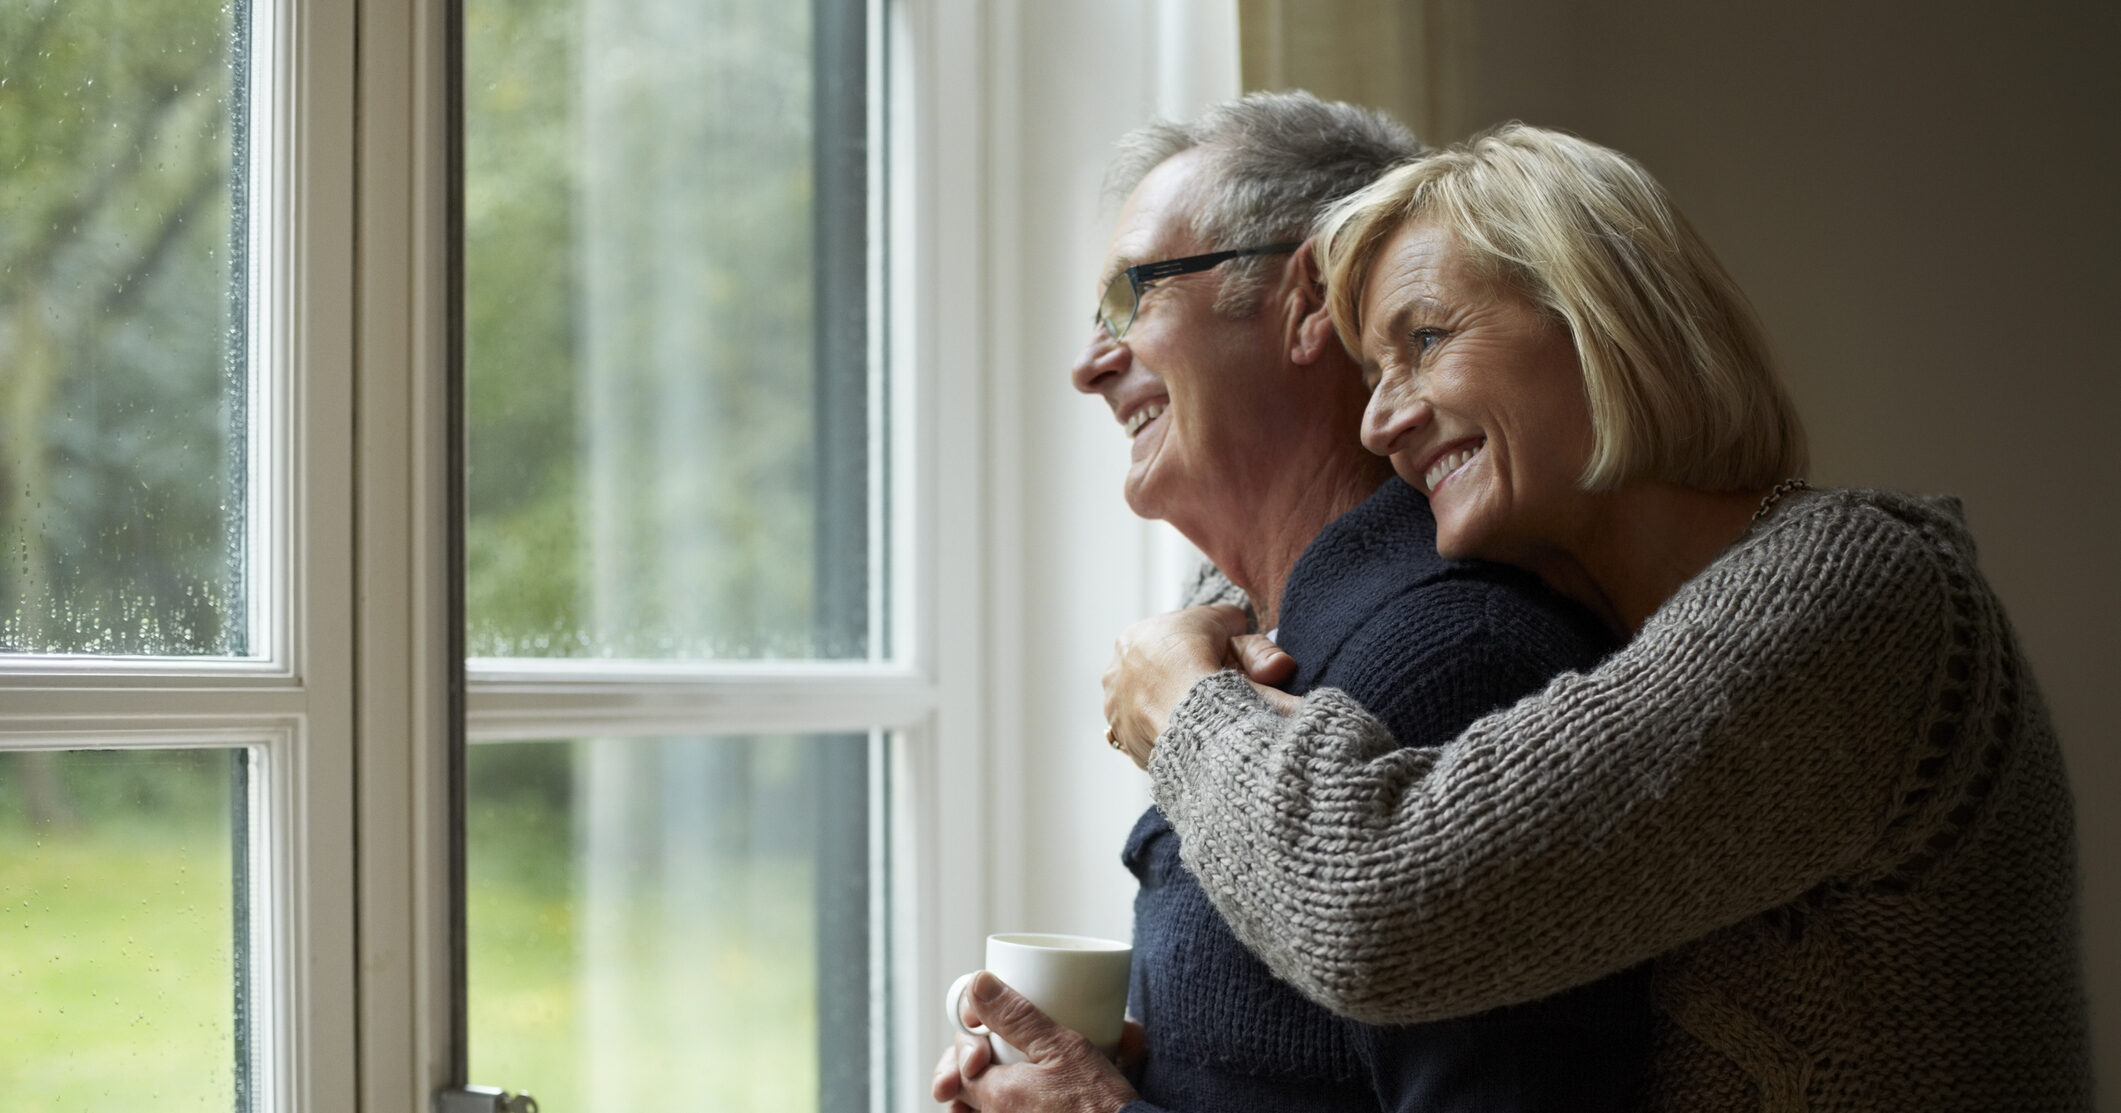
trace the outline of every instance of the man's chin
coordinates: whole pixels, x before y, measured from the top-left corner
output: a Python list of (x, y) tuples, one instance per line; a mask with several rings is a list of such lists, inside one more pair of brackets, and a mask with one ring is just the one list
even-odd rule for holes
[(1140, 477), (1130, 474), (1123, 488), (1123, 499), (1132, 513), (1145, 520), (1162, 520), (1164, 515), (1160, 501), (1154, 497)]
[(1130, 511), (1139, 518), (1146, 520), (1161, 520), (1161, 515), (1155, 512), (1148, 504), (1129, 493), (1126, 497), (1125, 501)]

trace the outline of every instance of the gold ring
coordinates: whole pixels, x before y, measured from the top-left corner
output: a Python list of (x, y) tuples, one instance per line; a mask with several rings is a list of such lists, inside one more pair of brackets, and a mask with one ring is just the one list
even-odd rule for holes
[(1109, 723), (1105, 735), (1105, 739), (1111, 747), (1116, 750), (1124, 750), (1122, 742), (1117, 738), (1115, 730)]

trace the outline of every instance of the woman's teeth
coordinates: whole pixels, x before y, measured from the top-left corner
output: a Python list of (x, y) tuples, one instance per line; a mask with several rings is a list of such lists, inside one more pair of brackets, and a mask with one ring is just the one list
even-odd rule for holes
[(1154, 403), (1136, 411), (1125, 420), (1124, 429), (1127, 436), (1131, 438), (1137, 435), (1146, 425), (1164, 412), (1166, 407), (1166, 403)]
[(1460, 450), (1449, 453), (1435, 461), (1425, 473), (1424, 482), (1427, 489), (1432, 493), (1438, 484), (1473, 458), (1484, 447), (1484, 443), (1473, 448)]

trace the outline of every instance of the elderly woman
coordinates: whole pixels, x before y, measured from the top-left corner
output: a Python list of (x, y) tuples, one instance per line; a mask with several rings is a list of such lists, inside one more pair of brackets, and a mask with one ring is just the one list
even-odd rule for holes
[(1400, 748), (1364, 706), (1331, 689), (1292, 699), (1220, 667), (1242, 624), (1230, 608), (1200, 608), (1145, 622), (1122, 636), (1105, 694), (1116, 735), (1144, 760), (1190, 867), (1237, 934), (1280, 976), (1334, 1011), (1375, 1023), (1425, 1022), (1536, 999), (1650, 959), (1657, 993), (1646, 1108), (1682, 1110), (2085, 1110), (2090, 1104), (2086, 1017), (2079, 972), (2071, 801), (2051, 723), (1953, 501), (1806, 487), (1801, 433), (1745, 299), (1648, 173), (1616, 151), (1515, 124), (1393, 172), (1331, 213), (1320, 238), (1335, 325), (1375, 382), (1363, 439), (1430, 499), (1441, 555), (1514, 563), (1598, 614), (1627, 645), (1594, 669), (1565, 675), (1436, 749)]

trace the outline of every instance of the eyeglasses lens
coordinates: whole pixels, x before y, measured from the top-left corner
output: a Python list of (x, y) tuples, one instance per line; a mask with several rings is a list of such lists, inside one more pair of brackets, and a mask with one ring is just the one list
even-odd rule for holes
[(1098, 320), (1115, 340), (1122, 338), (1134, 316), (1137, 304), (1133, 283), (1127, 274), (1123, 272), (1114, 277), (1105, 290), (1098, 306)]

